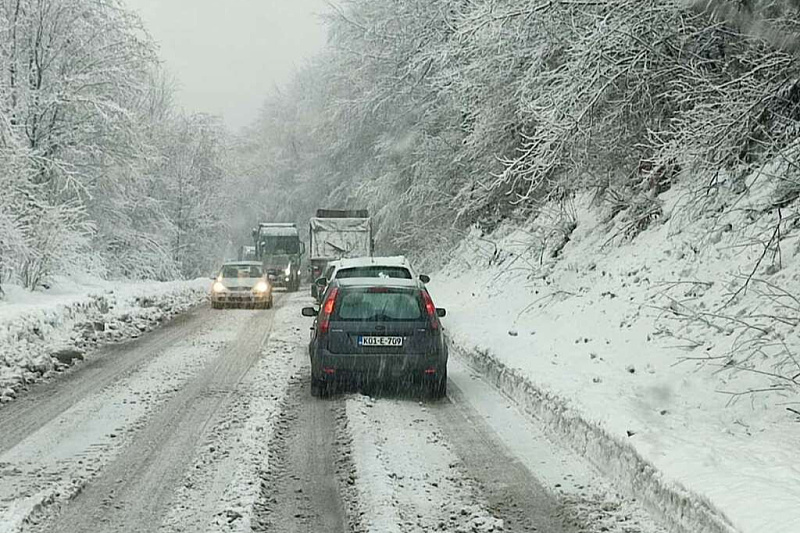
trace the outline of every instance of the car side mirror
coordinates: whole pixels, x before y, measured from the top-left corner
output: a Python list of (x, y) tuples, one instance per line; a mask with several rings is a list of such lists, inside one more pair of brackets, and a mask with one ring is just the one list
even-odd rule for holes
[(422, 283), (426, 284), (430, 282), (431, 279), (430, 276), (424, 274), (420, 274), (422, 275), (419, 275), (419, 279)]
[(307, 317), (315, 317), (319, 314), (318, 313), (317, 309), (313, 307), (305, 307), (301, 309), (302, 316)]
[(442, 308), (436, 308), (436, 315), (439, 317), (444, 317), (448, 314), (447, 313), (446, 309)]
[(319, 287), (325, 287), (327, 284), (327, 280), (325, 277), (321, 277), (316, 279), (315, 284)]

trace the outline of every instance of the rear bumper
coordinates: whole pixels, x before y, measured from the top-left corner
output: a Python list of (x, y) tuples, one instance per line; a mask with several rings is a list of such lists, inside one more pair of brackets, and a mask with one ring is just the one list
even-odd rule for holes
[(447, 362), (447, 356), (439, 354), (371, 354), (367, 355), (359, 354), (332, 354), (326, 350), (318, 350), (311, 358), (312, 374), (314, 378), (325, 381), (342, 380), (384, 380), (402, 378), (414, 378), (433, 377), (445, 373)]

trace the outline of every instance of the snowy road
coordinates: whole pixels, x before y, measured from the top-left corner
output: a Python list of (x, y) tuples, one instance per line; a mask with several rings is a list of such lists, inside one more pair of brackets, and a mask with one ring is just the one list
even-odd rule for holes
[(322, 400), (310, 397), (306, 348), (308, 322), (298, 316), (308, 297), (301, 293), (276, 295), (276, 309), (263, 311), (197, 309), (137, 341), (107, 348), (55, 381), (41, 385), (0, 412), (0, 532), (82, 532), (315, 531), (336, 532), (511, 531), (652, 533), (663, 531), (634, 503), (623, 499), (582, 460), (551, 441), (527, 417), (459, 360), (451, 360), (449, 398), (434, 403), (413, 396), (390, 391), (375, 398), (353, 393)]

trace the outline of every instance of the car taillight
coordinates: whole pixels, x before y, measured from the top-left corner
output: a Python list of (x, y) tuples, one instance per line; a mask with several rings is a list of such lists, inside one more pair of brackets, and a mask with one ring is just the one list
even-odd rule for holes
[(319, 318), (320, 328), (321, 333), (328, 333), (330, 326), (330, 318), (334, 311), (336, 298), (338, 295), (339, 289), (334, 286), (329, 292), (322, 306)]
[(433, 329), (438, 329), (439, 325), (439, 321), (436, 313), (436, 309), (431, 297), (427, 291), (423, 290), (421, 292), (426, 314), (431, 321), (431, 325)]

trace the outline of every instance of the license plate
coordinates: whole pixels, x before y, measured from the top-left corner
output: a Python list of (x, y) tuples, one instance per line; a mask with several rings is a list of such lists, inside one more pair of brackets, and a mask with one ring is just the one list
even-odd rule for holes
[(393, 347), (402, 347), (404, 342), (404, 337), (382, 336), (358, 336), (358, 342), (359, 346), (370, 346)]

